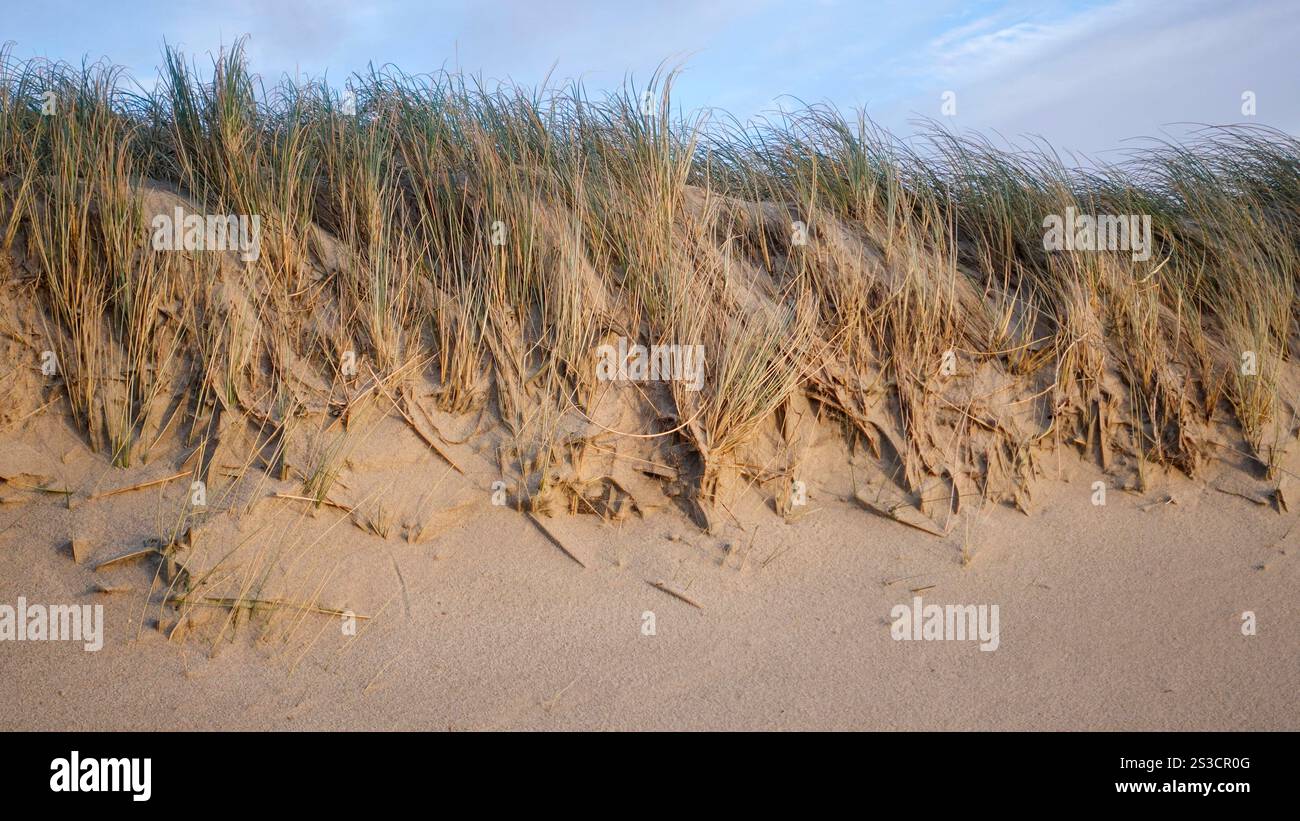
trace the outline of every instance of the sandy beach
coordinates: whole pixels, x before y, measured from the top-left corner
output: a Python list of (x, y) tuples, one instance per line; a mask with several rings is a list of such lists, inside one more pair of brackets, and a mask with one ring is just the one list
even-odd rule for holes
[[(1142, 494), (1112, 490), (1102, 508), (1091, 503), (1096, 470), (1074, 464), (1046, 488), (1031, 516), (1004, 507), (971, 516), (958, 533), (943, 539), (880, 517), (845, 498), (849, 488), (813, 488), (806, 513), (788, 525), (753, 495), (736, 506), (748, 529), (710, 537), (676, 511), (612, 526), (590, 516), (556, 521), (585, 568), (563, 553), (520, 512), (487, 504), (424, 544), (378, 539), (348, 523), (316, 547), (341, 569), (318, 601), (373, 616), (348, 637), (335, 617), (309, 612), (291, 632), (253, 621), (217, 640), (196, 634), (168, 641), (145, 597), (157, 570), (145, 561), (104, 570), (73, 562), (64, 536), (112, 503), (113, 521), (135, 520), (145, 533), (159, 500), (146, 489), (67, 510), (57, 497), (6, 508), (0, 555), (0, 598), (103, 603), (106, 615), (104, 648), (92, 653), (71, 642), (6, 642), (0, 649), (6, 690), (0, 721), (4, 729), (1091, 729), (1300, 729), (1294, 694), (1300, 681), (1298, 518), (1185, 479), (1168, 479)], [(1001, 640), (995, 652), (981, 652), (976, 642), (891, 640), (890, 609), (915, 597), (934, 603), (998, 604)], [(98, 560), (131, 545), (107, 532)], [(1242, 612), (1257, 614), (1257, 635), (1242, 635)], [(660, 581), (686, 595), (698, 608), (649, 584)], [(91, 592), (101, 584), (125, 589), (113, 594)], [(653, 613), (654, 635), (645, 635), (646, 613)], [(421, 453), (424, 469), (441, 472)]]

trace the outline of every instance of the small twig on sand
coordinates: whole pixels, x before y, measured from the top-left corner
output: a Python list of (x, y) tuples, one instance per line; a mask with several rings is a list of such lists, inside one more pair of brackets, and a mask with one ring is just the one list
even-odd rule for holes
[(152, 554), (162, 554), (156, 547), (151, 546), (128, 552), (106, 560), (96, 565), (94, 569), (97, 572), (121, 564), (131, 561), (143, 558)]
[(698, 609), (703, 610), (703, 606), (683, 593), (669, 587), (665, 582), (661, 581), (646, 582), (653, 587), (690, 605)]
[(909, 581), (918, 578), (926, 574), (917, 574), (912, 576), (895, 578), (895, 579), (882, 580), (882, 586), (887, 587), (902, 581)]
[(223, 597), (201, 596), (197, 597), (183, 596), (172, 596), (167, 599), (168, 605), (199, 605), (232, 609), (240, 609), (255, 610), (261, 608), (281, 608), (292, 609), (339, 617), (350, 617), (366, 621), (370, 617), (345, 610), (306, 603), (300, 603), (278, 599)]
[(588, 567), (576, 554), (566, 547), (560, 539), (554, 535), (546, 525), (542, 522), (540, 518), (530, 511), (526, 511), (526, 514), (529, 518), (547, 538), (567, 556), (584, 568)]
[(341, 510), (348, 513), (353, 513), (355, 509), (325, 498), (318, 499), (314, 497), (295, 495), (283, 493), (276, 493), (273, 498), (279, 498), (309, 502), (319, 505), (321, 504)]
[(572, 681), (558, 692), (550, 699), (541, 703), (540, 705), (545, 712), (550, 713), (561, 697), (578, 681), (580, 677), (575, 677)]
[(145, 482), (138, 484), (101, 493), (91, 495), (88, 500), (97, 500), (132, 491), (143, 489), (173, 481), (182, 477), (192, 475), (191, 471), (183, 471), (171, 476)]
[(378, 669), (363, 689), (363, 695), (368, 695), (376, 686), (384, 674), (388, 669), (402, 654), (398, 653), (391, 658)]
[(1264, 506), (1268, 504), (1267, 500), (1255, 495), (1217, 484), (1213, 484), (1213, 489), (1224, 494), (1238, 497), (1260, 506)]

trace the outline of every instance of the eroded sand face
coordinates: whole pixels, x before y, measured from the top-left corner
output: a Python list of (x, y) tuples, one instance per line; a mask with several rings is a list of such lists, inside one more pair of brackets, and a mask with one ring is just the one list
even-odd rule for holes
[[(806, 507), (788, 524), (753, 491), (731, 505), (737, 521), (707, 535), (674, 508), (612, 526), (590, 515), (549, 520), (585, 568), (563, 553), (521, 513), (491, 503), (477, 486), (423, 453), (388, 465), (407, 481), (393, 503), (395, 531), (383, 540), (330, 508), (313, 514), (293, 499), (260, 502), (219, 545), (297, 542), (300, 574), (287, 590), (315, 591), (317, 604), (370, 616), (349, 637), (340, 618), (316, 613), (259, 616), (217, 641), (211, 636), (229, 612), (215, 606), (170, 641), (162, 631), (174, 627), (174, 612), (145, 601), (159, 568), (148, 560), (95, 571), (94, 564), (142, 542), (172, 510), (166, 486), (90, 501), (46, 495), (0, 507), (0, 599), (104, 604), (104, 649), (86, 653), (77, 642), (0, 642), (0, 726), (6, 729), (539, 728), (1300, 729), (1299, 513), (1279, 513), (1202, 483), (1160, 476), (1142, 494), (1110, 488), (1105, 506), (1093, 505), (1094, 469), (1073, 464), (1039, 488), (1032, 516), (1001, 507), (966, 514), (943, 539), (871, 514), (853, 502), (846, 477), (814, 483)], [(891, 638), (891, 609), (918, 596), (927, 604), (998, 605), (998, 649), (985, 653), (975, 641), (897, 641)], [(50, 434), (28, 442), (85, 495), (175, 472), (167, 462), (113, 473), (76, 442)], [(434, 535), (408, 542), (399, 533), (408, 497), (442, 510), (466, 501), (464, 513), (438, 522)], [(93, 555), (76, 564), (66, 544), (74, 532), (87, 537)], [(1242, 635), (1244, 611), (1255, 613), (1257, 634)], [(684, 593), (698, 608), (653, 586), (652, 581)], [(97, 585), (127, 588), (112, 594), (94, 592)]]

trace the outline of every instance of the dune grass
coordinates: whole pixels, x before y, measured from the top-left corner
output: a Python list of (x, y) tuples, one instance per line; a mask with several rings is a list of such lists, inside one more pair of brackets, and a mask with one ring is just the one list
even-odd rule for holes
[[(426, 358), (439, 409), (457, 415), (489, 408), (512, 438), (531, 493), (542, 494), (563, 451), (559, 422), (573, 407), (585, 412), (595, 390), (593, 348), (610, 333), (649, 344), (704, 345), (707, 370), (702, 391), (670, 384), (670, 420), (645, 434), (667, 431), (698, 458), (700, 497), (710, 497), (719, 467), (744, 462), (737, 454), (801, 391), (900, 464), (912, 492), (946, 471), (988, 476), (999, 470), (1023, 482), (1034, 446), (1050, 441), (1095, 452), (1105, 465), (1117, 450), (1194, 474), (1210, 454), (1211, 428), (1230, 421), (1264, 470), (1274, 471), (1288, 424), (1283, 382), (1300, 330), (1300, 141), (1266, 128), (1209, 128), (1187, 144), (1152, 141), (1118, 165), (1069, 165), (1042, 143), (1014, 151), (934, 126), (905, 142), (858, 115), (818, 106), (743, 125), (714, 112), (683, 115), (671, 107), (672, 73), (593, 99), (580, 84), (492, 88), (461, 74), (408, 75), (389, 67), (350, 77), (343, 92), (316, 82), (267, 84), (251, 72), (238, 43), (204, 68), (168, 47), (159, 86), (142, 92), (110, 64), (64, 65), (0, 54), (0, 236), (14, 259), (12, 281), (31, 276), (60, 361), (68, 406), (92, 444), (127, 465), (159, 395), (184, 392), (193, 432), (213, 426), (220, 408), (277, 396), (267, 412), (300, 405), (287, 386), (306, 368), (323, 380), (332, 403), (364, 381), (341, 364), (360, 358), (377, 378), (415, 373)], [(200, 213), (260, 216), (262, 254), (255, 262), (152, 250), (144, 195), (163, 190)], [(1044, 218), (1074, 213), (1149, 216), (1153, 233), (1148, 260), (1122, 251), (1045, 251)], [(953, 378), (988, 387), (955, 393)]]

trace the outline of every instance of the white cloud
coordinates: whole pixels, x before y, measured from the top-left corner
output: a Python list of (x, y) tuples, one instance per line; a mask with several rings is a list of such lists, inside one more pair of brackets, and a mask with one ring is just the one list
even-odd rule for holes
[(1300, 125), (1300, 83), (1295, 44), (1300, 38), (1300, 16), (1292, 9), (1257, 0), (1223, 4), (1201, 1), (1175, 7), (1162, 3), (1120, 2), (1047, 20), (1011, 22), (993, 16), (949, 31), (930, 41), (929, 83), (907, 109), (929, 115), (936, 107), (939, 90), (951, 88), (957, 92), (959, 117), (950, 125), (1015, 135), (1040, 134), (1062, 149), (1096, 152), (1119, 147), (1126, 137), (1157, 135), (1163, 127), (1176, 123), (1221, 123), (1241, 121), (1240, 98), (1243, 90), (1254, 90), (1260, 99), (1258, 122), (1295, 132)]

